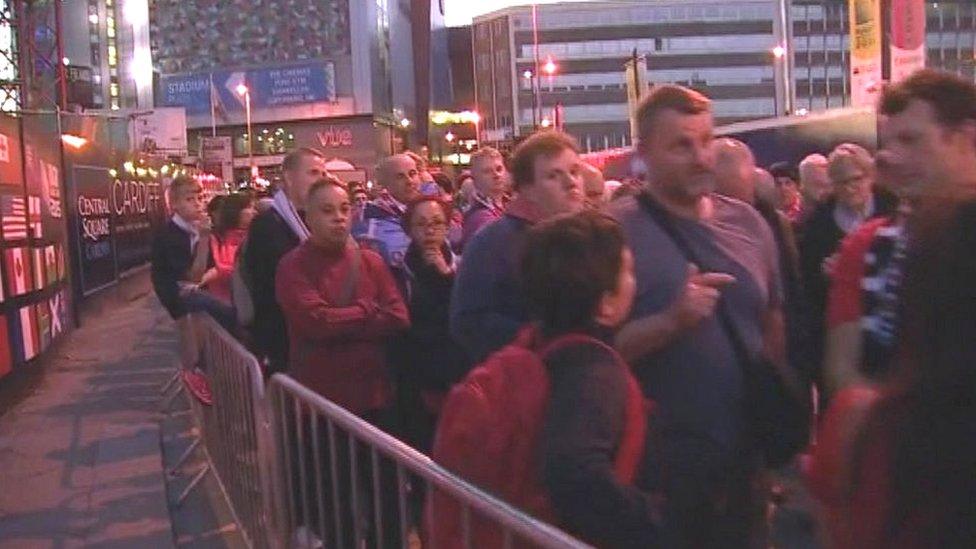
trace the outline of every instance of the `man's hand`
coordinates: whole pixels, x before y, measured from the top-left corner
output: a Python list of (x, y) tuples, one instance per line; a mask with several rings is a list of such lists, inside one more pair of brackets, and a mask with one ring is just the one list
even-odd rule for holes
[(698, 267), (689, 263), (687, 279), (683, 291), (670, 308), (670, 313), (680, 331), (692, 328), (713, 315), (720, 295), (720, 290), (724, 287), (737, 281), (734, 276), (723, 273), (700, 273)]

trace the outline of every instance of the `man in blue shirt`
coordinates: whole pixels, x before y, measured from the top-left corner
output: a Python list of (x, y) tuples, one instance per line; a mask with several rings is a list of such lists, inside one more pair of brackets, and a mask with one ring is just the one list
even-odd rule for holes
[[(770, 229), (757, 212), (745, 202), (715, 194), (711, 101), (695, 91), (671, 85), (658, 87), (638, 108), (639, 154), (650, 168), (642, 196), (620, 199), (609, 208), (621, 224), (635, 257), (637, 295), (631, 319), (615, 338), (618, 349), (631, 364), (646, 394), (658, 403), (662, 470), (657, 482), (668, 500), (665, 522), (678, 547), (742, 547), (750, 545), (762, 520), (762, 501), (751, 490), (759, 465), (757, 448), (744, 436), (744, 365), (719, 316), (724, 312), (751, 358), (763, 356), (781, 364), (784, 360), (783, 325), (777, 251)], [(677, 242), (661, 220), (667, 223), (684, 243)]]

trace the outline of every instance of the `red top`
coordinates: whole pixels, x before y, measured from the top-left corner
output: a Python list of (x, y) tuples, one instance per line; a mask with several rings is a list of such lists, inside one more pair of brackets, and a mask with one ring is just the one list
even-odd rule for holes
[(869, 419), (885, 396), (880, 390), (865, 386), (855, 386), (843, 390), (836, 395), (823, 421), (817, 446), (813, 449), (807, 479), (810, 490), (823, 506), (824, 524), (828, 539), (827, 546), (836, 549), (924, 548), (932, 546), (928, 535), (940, 506), (935, 500), (930, 507), (915, 509), (897, 525), (895, 530), (888, 530), (892, 503), (893, 445), (898, 428), (896, 415), (883, 422)]
[(878, 230), (890, 222), (889, 218), (879, 218), (868, 221), (844, 239), (838, 253), (838, 258), (831, 274), (831, 284), (828, 296), (826, 320), (828, 330), (844, 323), (859, 321), (863, 314), (862, 283), (865, 273), (865, 256), (869, 250)]
[(347, 247), (342, 254), (329, 254), (306, 241), (284, 256), (278, 266), (276, 278), (276, 296), (287, 322), (290, 344), (289, 374), (327, 398), (357, 414), (386, 407), (393, 401), (393, 388), (386, 361), (386, 344), (393, 334), (409, 327), (408, 312), (392, 276), (380, 256), (369, 250), (360, 250), (361, 258), (358, 281), (352, 302), (347, 306), (334, 306), (350, 273), (355, 248)]
[(246, 235), (246, 229), (232, 229), (227, 232), (222, 240), (211, 234), (210, 241), (210, 251), (218, 276), (207, 284), (207, 290), (226, 303), (231, 303), (231, 278), (235, 263), (237, 252)]

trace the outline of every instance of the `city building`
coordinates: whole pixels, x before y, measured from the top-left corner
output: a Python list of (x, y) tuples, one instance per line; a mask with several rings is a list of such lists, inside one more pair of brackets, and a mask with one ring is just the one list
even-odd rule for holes
[[(437, 32), (444, 24), (439, 0), (414, 0), (408, 3), (385, 0), (232, 0), (224, 2), (187, 2), (180, 0), (154, 0), (149, 9), (153, 66), (159, 72), (155, 106), (186, 108), (190, 154), (199, 151), (205, 137), (217, 136), (228, 140), (236, 181), (246, 180), (255, 165), (264, 179), (273, 179), (285, 151), (305, 145), (325, 151), (332, 170), (347, 180), (366, 181), (378, 159), (407, 145), (415, 131), (425, 131), (427, 113), (440, 90), (426, 65), (446, 63), (446, 32)], [(431, 59), (431, 51), (445, 59)]]
[(68, 104), (87, 109), (147, 109), (153, 107), (153, 71), (149, 37), (149, 0), (69, 0), (62, 3), (61, 33), (67, 70)]
[[(848, 0), (792, 0), (786, 13), (779, 12), (779, 0), (621, 0), (603, 2), (545, 4), (507, 8), (474, 19), (471, 30), (475, 100), (482, 117), (482, 138), (490, 142), (512, 142), (536, 128), (559, 124), (578, 139), (585, 151), (598, 150), (631, 145), (625, 65), (636, 55), (646, 66), (646, 84), (676, 83), (693, 87), (712, 97), (717, 125), (798, 112), (845, 106), (849, 103)], [(976, 1), (927, 2), (928, 65), (973, 76)]]

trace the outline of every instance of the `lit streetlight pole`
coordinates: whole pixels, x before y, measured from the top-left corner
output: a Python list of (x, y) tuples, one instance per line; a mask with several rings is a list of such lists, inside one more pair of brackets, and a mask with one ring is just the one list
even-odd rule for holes
[(535, 82), (535, 74), (530, 70), (523, 71), (523, 76), (529, 85), (531, 93), (532, 105), (532, 125), (534, 130), (538, 126), (537, 99), (537, 92)]
[[(543, 71), (547, 74), (548, 78), (549, 89), (550, 95), (553, 91), (553, 79), (558, 69), (558, 67), (550, 55), (543, 67)], [(554, 112), (552, 116), (547, 116), (546, 118), (555, 119)]]
[[(777, 45), (770, 50), (773, 58), (774, 68), (774, 78), (778, 78), (779, 82), (783, 82), (783, 92), (788, 93), (784, 79), (785, 69), (782, 65), (788, 52), (786, 48), (781, 45)], [(779, 99), (780, 86), (774, 85), (774, 116), (780, 116)]]
[(251, 99), (249, 89), (245, 84), (241, 83), (236, 88), (237, 93), (244, 98), (245, 102), (246, 123), (248, 154), (249, 164), (252, 180), (255, 176), (255, 167), (253, 153), (253, 139), (251, 113)]

